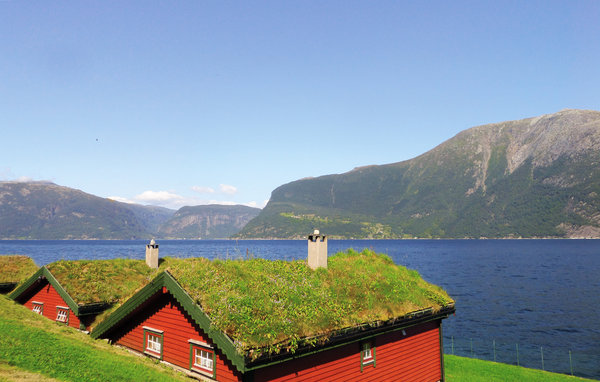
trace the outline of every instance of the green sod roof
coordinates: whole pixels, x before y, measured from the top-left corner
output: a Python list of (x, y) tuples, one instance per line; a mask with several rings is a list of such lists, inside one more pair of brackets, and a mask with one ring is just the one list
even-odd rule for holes
[(359, 253), (351, 250), (328, 257), (328, 269), (311, 270), (305, 260), (289, 261), (256, 259), (236, 260), (209, 260), (205, 258), (163, 258), (158, 270), (151, 270), (142, 260), (100, 260), (58, 261), (46, 267), (76, 304), (114, 303), (114, 307), (96, 319), (99, 324), (105, 317), (108, 325), (111, 312), (117, 312), (120, 306), (166, 271), (191, 299), (190, 303), (196, 305), (210, 320), (210, 327), (230, 338), (238, 354), (252, 358), (271, 353), (278, 353), (283, 350), (294, 351), (300, 346), (326, 341), (330, 336), (350, 328), (365, 327), (377, 327), (391, 320), (401, 319), (415, 312), (429, 310), (434, 313), (455, 303), (442, 289), (423, 280), (418, 272), (395, 264), (389, 257), (366, 250)]
[(21, 255), (2, 255), (0, 258), (0, 284), (7, 283), (19, 283), (34, 274), (39, 268), (30, 257)]
[(98, 303), (120, 303), (130, 296), (137, 290), (145, 285), (156, 275), (157, 271), (149, 268), (143, 260), (115, 259), (111, 260), (83, 260), (71, 261), (61, 260), (45, 266), (52, 274), (64, 289), (78, 305), (82, 305)]
[(326, 339), (328, 334), (341, 330), (362, 325), (377, 326), (384, 322), (402, 317), (412, 312), (430, 309), (434, 312), (455, 303), (442, 289), (423, 280), (417, 272), (395, 264), (388, 256), (365, 250), (360, 253), (352, 250), (329, 257), (327, 269), (310, 270), (305, 261), (272, 261), (264, 259), (213, 261), (203, 258), (178, 259), (166, 257), (160, 268), (169, 272), (209, 317), (212, 325), (229, 336), (240, 353), (255, 356), (265, 353), (279, 352), (284, 349), (292, 351), (302, 343)]

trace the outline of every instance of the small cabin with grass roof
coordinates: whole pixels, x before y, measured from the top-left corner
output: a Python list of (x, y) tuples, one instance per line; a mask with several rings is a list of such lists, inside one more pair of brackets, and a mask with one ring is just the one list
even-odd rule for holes
[(33, 311), (50, 319), (81, 330), (90, 330), (98, 316), (113, 306), (122, 303), (124, 298), (129, 296), (153, 278), (155, 270), (148, 267), (143, 260), (114, 259), (116, 260), (86, 260), (68, 261), (62, 260), (43, 266), (16, 288), (9, 296), (17, 302), (24, 305)]
[(0, 255), (0, 293), (7, 293), (14, 289), (19, 283), (23, 281), (32, 274), (37, 271), (39, 267), (35, 263), (30, 257), (22, 255)]
[(90, 334), (170, 364), (200, 380), (235, 381), (374, 381), (391, 380), (414, 381), (444, 381), (442, 342), (442, 320), (455, 312), (454, 301), (440, 288), (424, 281), (417, 272), (395, 264), (389, 257), (366, 250), (361, 252), (349, 251), (330, 256), (324, 265), (313, 269), (304, 261), (273, 261), (261, 259), (231, 260), (210, 260), (203, 258), (164, 258), (158, 270), (158, 275), (97, 325)]

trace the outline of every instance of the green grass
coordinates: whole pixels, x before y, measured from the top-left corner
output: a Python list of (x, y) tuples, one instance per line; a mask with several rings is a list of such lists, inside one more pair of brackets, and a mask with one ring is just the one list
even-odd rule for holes
[(110, 260), (84, 260), (70, 261), (62, 260), (47, 265), (48, 269), (72, 298), (80, 305), (99, 302), (114, 303), (121, 302), (147, 283), (156, 275), (156, 271), (148, 267), (144, 260), (118, 259)]
[(85, 334), (37, 315), (4, 296), (0, 296), (0, 369), (0, 380), (43, 380), (49, 378), (66, 381), (189, 381), (189, 379), (171, 369), (148, 358), (135, 356), (122, 349), (111, 346), (103, 341), (95, 341)]
[(592, 381), (592, 380), (555, 373), (552, 373), (534, 369), (530, 369), (511, 365), (449, 355), (444, 355), (446, 382), (492, 382), (496, 381), (501, 382), (519, 382), (523, 381), (532, 382), (561, 382)]
[[(22, 306), (15, 303), (4, 296), (0, 297), (0, 381), (179, 381), (189, 381), (190, 379), (149, 358), (135, 356), (122, 349), (108, 345), (103, 341), (95, 341), (85, 334), (37, 315)], [(445, 355), (446, 378), (448, 382), (538, 381), (557, 382), (592, 381), (585, 379), (474, 359)]]
[(265, 352), (277, 352), (282, 349), (294, 351), (301, 343), (323, 341), (335, 331), (364, 324), (377, 326), (388, 320), (398, 318), (415, 311), (431, 308), (435, 311), (454, 302), (442, 289), (423, 280), (417, 272), (395, 264), (388, 256), (365, 250), (359, 253), (352, 249), (329, 257), (327, 269), (310, 270), (305, 261), (272, 261), (262, 259), (211, 261), (204, 258), (186, 259), (166, 258), (161, 268), (169, 271), (209, 316), (213, 325), (230, 336), (235, 342), (240, 352), (255, 356)]
[(12, 282), (17, 283), (23, 281), (37, 271), (39, 268), (30, 257), (21, 255), (0, 255), (0, 283), (8, 283)]
[(8, 365), (4, 360), (0, 360), (0, 382), (8, 381), (15, 382), (33, 381), (42, 382), (54, 382), (59, 380), (53, 378), (47, 377), (41, 374), (27, 371), (13, 366)]

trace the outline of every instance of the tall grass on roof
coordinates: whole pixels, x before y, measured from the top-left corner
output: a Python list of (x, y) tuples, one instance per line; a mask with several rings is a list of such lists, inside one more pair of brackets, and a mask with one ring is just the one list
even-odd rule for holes
[(2, 255), (0, 258), (0, 283), (18, 283), (23, 281), (35, 273), (39, 268), (30, 257), (22, 255)]
[(442, 289), (424, 281), (417, 272), (394, 264), (390, 257), (365, 250), (359, 253), (352, 249), (329, 257), (328, 269), (311, 270), (304, 261), (273, 261), (261, 259), (242, 260), (174, 259), (168, 257), (163, 265), (189, 293), (209, 316), (216, 327), (229, 335), (235, 342), (240, 352), (253, 356), (268, 352), (278, 352), (283, 349), (293, 351), (303, 343), (324, 339), (329, 334), (338, 330), (365, 324), (376, 326), (385, 321), (403, 316), (408, 313), (428, 308), (438, 309), (454, 301)]
[(148, 267), (143, 260), (118, 259), (110, 260), (85, 260), (69, 261), (61, 260), (48, 265), (47, 267), (61, 285), (78, 304), (82, 305), (94, 303), (110, 303), (121, 302), (135, 291), (147, 283), (152, 277), (156, 271)]

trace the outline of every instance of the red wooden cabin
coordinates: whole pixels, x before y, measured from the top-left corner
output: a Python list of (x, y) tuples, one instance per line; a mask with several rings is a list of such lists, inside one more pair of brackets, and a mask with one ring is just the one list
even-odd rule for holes
[(64, 323), (68, 326), (83, 330), (89, 330), (91, 324), (99, 313), (103, 312), (109, 305), (105, 303), (83, 304), (78, 304), (61, 285), (61, 284), (46, 267), (42, 267), (26, 281), (10, 294), (10, 297), (17, 302), (24, 305), (36, 313), (55, 321)]
[(114, 259), (116, 260), (99, 260), (59, 261), (48, 265), (41, 268), (14, 290), (9, 297), (35, 312), (48, 318), (78, 329), (89, 331), (98, 315), (114, 304), (122, 302), (121, 298), (125, 298), (132, 294), (134, 290), (145, 285), (149, 276), (156, 271), (146, 266), (144, 261), (138, 260)]
[(127, 301), (94, 329), (91, 335), (95, 338), (106, 338), (114, 343), (161, 360), (174, 366), (199, 379), (223, 381), (433, 381), (444, 381), (442, 338), (442, 320), (454, 312), (454, 304), (449, 304), (436, 311), (425, 309), (388, 321), (376, 327), (358, 327), (332, 333), (324, 344), (299, 347), (294, 353), (283, 351), (277, 354), (269, 354), (254, 358), (239, 352), (233, 340), (213, 326), (209, 318), (171, 274), (165, 271)]

